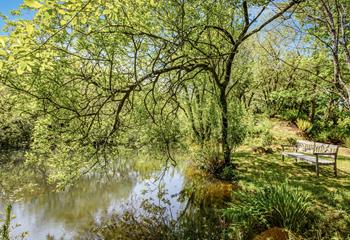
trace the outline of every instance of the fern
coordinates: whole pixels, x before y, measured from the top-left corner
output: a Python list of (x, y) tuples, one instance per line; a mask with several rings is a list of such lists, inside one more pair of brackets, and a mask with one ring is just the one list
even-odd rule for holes
[(296, 123), (298, 128), (305, 133), (309, 133), (311, 130), (313, 126), (312, 123), (306, 120), (301, 119), (297, 119)]

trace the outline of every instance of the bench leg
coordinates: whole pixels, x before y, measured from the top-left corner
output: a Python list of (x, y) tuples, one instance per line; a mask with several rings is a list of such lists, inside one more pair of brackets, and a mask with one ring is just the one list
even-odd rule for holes
[(334, 165), (334, 174), (336, 178), (337, 176), (337, 167), (335, 163)]
[(316, 176), (319, 177), (319, 165), (318, 164), (314, 165), (316, 166)]
[(282, 161), (286, 160), (285, 159), (284, 155), (282, 155)]

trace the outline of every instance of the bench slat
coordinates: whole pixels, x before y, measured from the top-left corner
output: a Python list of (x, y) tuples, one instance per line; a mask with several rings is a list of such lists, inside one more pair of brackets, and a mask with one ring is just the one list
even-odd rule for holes
[[(302, 160), (303, 160), (312, 164), (315, 164), (316, 162), (316, 157), (314, 156), (304, 155), (306, 154), (295, 152), (282, 152), (282, 155), (291, 157), (296, 158)], [(318, 158), (318, 164), (323, 165), (332, 165), (335, 163), (332, 161), (330, 161), (326, 159), (320, 158)]]
[[(294, 147), (294, 152), (284, 152), (284, 145), (282, 145), (282, 160), (284, 161), (285, 156), (290, 157), (304, 161), (310, 164), (316, 165), (316, 174), (319, 178), (319, 165), (333, 165), (334, 169), (334, 175), (337, 176), (337, 157), (339, 146), (337, 145), (321, 143), (317, 142), (313, 142), (305, 140), (297, 140), (297, 141)], [(330, 157), (325, 159), (319, 156)], [(317, 158), (317, 163), (316, 161)]]

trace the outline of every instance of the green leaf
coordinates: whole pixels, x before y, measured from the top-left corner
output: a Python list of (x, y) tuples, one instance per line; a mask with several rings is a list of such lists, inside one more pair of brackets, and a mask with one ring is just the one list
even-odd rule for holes
[(60, 22), (60, 23), (63, 27), (67, 22), (65, 19), (61, 19)]
[(0, 56), (6, 56), (7, 54), (7, 52), (5, 50), (1, 49), (0, 50)]
[(3, 48), (5, 48), (6, 45), (5, 40), (1, 35), (0, 38), (0, 43)]
[(111, 10), (107, 9), (102, 12), (104, 13), (102, 14), (107, 15), (111, 13)]
[(32, 34), (34, 32), (34, 28), (33, 25), (29, 24), (26, 25), (26, 29), (28, 33), (28, 34)]
[(38, 9), (43, 5), (37, 1), (33, 0), (24, 0), (24, 5), (31, 8)]
[(59, 14), (63, 15), (67, 12), (63, 9), (59, 9), (57, 10)]
[(16, 71), (17, 69), (17, 74), (20, 75), (22, 75), (25, 71), (27, 67), (27, 64), (23, 62), (21, 62), (17, 68)]

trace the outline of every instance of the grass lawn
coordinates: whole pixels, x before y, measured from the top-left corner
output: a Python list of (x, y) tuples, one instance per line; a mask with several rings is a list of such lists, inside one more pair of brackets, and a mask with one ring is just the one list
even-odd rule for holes
[(283, 163), (280, 153), (279, 143), (284, 143), (287, 137), (301, 138), (296, 129), (283, 122), (276, 120), (272, 120), (270, 131), (274, 138), (272, 146), (274, 154), (262, 154), (254, 153), (248, 144), (238, 149), (233, 155), (233, 162), (238, 163), (239, 185), (242, 189), (253, 190), (271, 184), (277, 184), (288, 181), (289, 185), (298, 189), (310, 195), (315, 209), (321, 214), (323, 220), (319, 226), (320, 237), (315, 239), (326, 239), (321, 236), (321, 231), (327, 231), (332, 233), (334, 239), (350, 239), (350, 150), (343, 148), (340, 149), (338, 160), (338, 177), (334, 177), (332, 166), (320, 166), (320, 177), (316, 178), (315, 166), (302, 162), (297, 162), (292, 158), (286, 157)]

